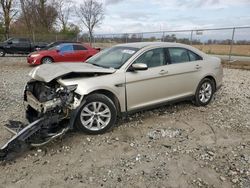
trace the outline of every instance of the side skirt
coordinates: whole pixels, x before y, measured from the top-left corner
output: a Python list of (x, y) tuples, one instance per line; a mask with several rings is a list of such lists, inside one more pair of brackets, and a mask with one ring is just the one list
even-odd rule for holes
[(189, 96), (185, 97), (170, 101), (165, 102), (152, 105), (137, 109), (129, 111), (123, 112), (120, 114), (123, 116), (128, 116), (128, 115), (143, 111), (149, 110), (161, 107), (161, 106), (165, 106), (168, 105), (173, 104), (184, 101), (192, 101), (194, 97), (193, 95), (191, 96)]

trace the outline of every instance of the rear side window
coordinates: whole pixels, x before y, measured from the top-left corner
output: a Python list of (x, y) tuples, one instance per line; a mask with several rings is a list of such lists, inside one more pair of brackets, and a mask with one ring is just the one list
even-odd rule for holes
[(191, 51), (184, 48), (168, 48), (169, 56), (170, 59), (172, 64), (187, 62), (194, 61), (202, 60), (202, 57)]
[(202, 57), (201, 57), (195, 53), (191, 51), (188, 51), (189, 57), (190, 57), (190, 61), (195, 61), (202, 60)]
[(188, 50), (187, 50), (183, 48), (170, 48), (168, 49), (171, 62), (172, 63), (174, 64), (177, 63), (189, 62), (189, 59)]
[(80, 45), (73, 45), (74, 50), (76, 51), (83, 50), (87, 50), (84, 46)]

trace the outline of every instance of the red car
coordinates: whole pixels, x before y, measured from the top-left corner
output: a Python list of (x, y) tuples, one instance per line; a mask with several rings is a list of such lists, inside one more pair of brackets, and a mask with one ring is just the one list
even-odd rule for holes
[(83, 62), (94, 55), (100, 51), (91, 47), (85, 44), (73, 43), (69, 43), (67, 44), (63, 44), (50, 48), (47, 50), (45, 50), (34, 52), (28, 55), (27, 60), (28, 63), (32, 65), (47, 64), (57, 62)]

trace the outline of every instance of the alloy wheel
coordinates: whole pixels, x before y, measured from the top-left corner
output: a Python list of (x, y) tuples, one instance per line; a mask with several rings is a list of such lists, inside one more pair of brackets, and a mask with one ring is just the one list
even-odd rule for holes
[(53, 61), (49, 58), (45, 58), (42, 60), (42, 64), (51, 64), (52, 62)]
[(211, 83), (207, 82), (204, 82), (200, 88), (199, 93), (199, 100), (203, 103), (205, 103), (209, 101), (212, 96), (212, 87)]
[(98, 131), (104, 129), (109, 123), (111, 119), (111, 111), (107, 105), (101, 102), (92, 102), (88, 104), (82, 109), (80, 116), (80, 119), (83, 126), (87, 129), (93, 131)]

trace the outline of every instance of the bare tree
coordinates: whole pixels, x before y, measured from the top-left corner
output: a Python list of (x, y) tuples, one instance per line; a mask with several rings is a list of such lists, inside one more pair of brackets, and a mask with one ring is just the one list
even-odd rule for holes
[(36, 11), (37, 9), (38, 17), (38, 23), (40, 22), (41, 26), (42, 25), (46, 32), (49, 32), (53, 27), (57, 17), (58, 13), (56, 9), (56, 3), (52, 0), (39, 0), (37, 6)]
[(81, 21), (88, 30), (89, 34), (90, 43), (92, 44), (93, 34), (93, 29), (101, 23), (104, 18), (104, 11), (103, 4), (98, 2), (97, 0), (85, 0), (83, 4), (80, 5), (76, 12)]
[(0, 0), (0, 2), (3, 14), (3, 18), (5, 30), (5, 38), (7, 39), (9, 38), (10, 30), (10, 26), (11, 22), (16, 15), (17, 14), (17, 10), (14, 8), (15, 4), (14, 0)]
[(41, 33), (42, 32), (49, 32), (54, 29), (53, 28), (56, 21), (58, 15), (57, 10), (56, 11), (57, 6), (54, 0), (20, 0), (20, 3), (22, 11), (18, 19), (21, 22), (25, 24), (27, 31), (29, 31), (31, 35), (33, 32), (37, 32)]
[(19, 18), (20, 19), (21, 17), (21, 21), (23, 18), (23, 22), (25, 22), (26, 27), (30, 34), (32, 34), (34, 31), (33, 30), (32, 17), (31, 13), (35, 10), (33, 9), (31, 10), (32, 7), (35, 7), (33, 6), (34, 2), (33, 0), (29, 1), (31, 0), (20, 0), (20, 4), (22, 12)]
[(72, 1), (70, 0), (57, 0), (57, 5), (58, 19), (60, 22), (62, 26), (62, 30), (63, 32), (66, 31), (67, 27), (70, 14), (70, 13), (72, 9)]

